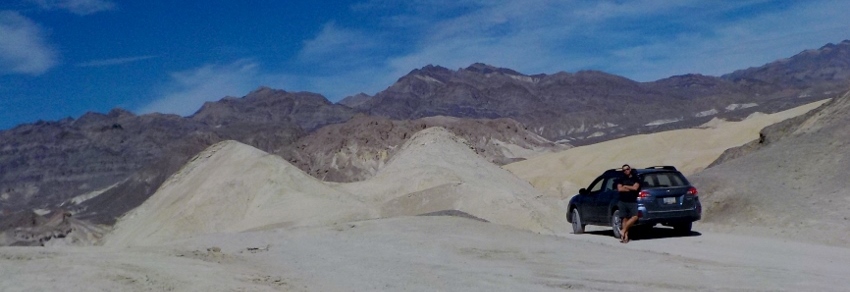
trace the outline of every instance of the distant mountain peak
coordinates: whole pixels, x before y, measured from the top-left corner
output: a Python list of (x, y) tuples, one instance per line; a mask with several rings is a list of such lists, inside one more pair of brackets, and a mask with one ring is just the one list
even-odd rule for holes
[(461, 70), (469, 72), (476, 72), (481, 74), (485, 74), (499, 73), (509, 75), (526, 76), (526, 75), (510, 69), (497, 67), (490, 65), (482, 63), (475, 63)]
[(429, 64), (421, 68), (412, 70), (408, 75), (425, 74), (423, 75), (438, 74), (443, 74), (447, 72), (451, 72), (451, 70), (442, 66), (434, 65)]
[(258, 96), (273, 95), (284, 94), (288, 93), (287, 91), (280, 89), (276, 89), (266, 86), (261, 86), (256, 89), (248, 93), (245, 97), (252, 96)]
[(125, 116), (132, 117), (136, 115), (129, 111), (122, 108), (117, 108), (117, 107), (110, 110), (110, 111), (107, 115), (107, 116), (112, 117), (121, 117)]
[(362, 92), (355, 95), (349, 96), (344, 98), (338, 102), (336, 103), (343, 105), (353, 108), (354, 108), (372, 98), (373, 97), (365, 93)]
[(436, 80), (440, 82), (445, 82), (449, 80), (454, 71), (444, 67), (429, 64), (424, 67), (410, 71), (407, 75), (400, 77), (397, 81), (397, 83), (413, 78), (420, 79), (432, 79)]

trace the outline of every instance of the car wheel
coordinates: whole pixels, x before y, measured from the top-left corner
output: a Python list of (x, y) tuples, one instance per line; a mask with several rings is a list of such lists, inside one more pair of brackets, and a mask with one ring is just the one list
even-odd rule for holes
[(693, 223), (692, 222), (688, 222), (688, 223), (677, 224), (673, 226), (674, 230), (676, 233), (686, 235), (691, 233)]
[(583, 224), (580, 214), (577, 208), (573, 208), (571, 213), (572, 215), (572, 225), (573, 233), (576, 234), (580, 234), (584, 233), (585, 228), (586, 224)]
[(622, 221), (619, 215), (619, 210), (614, 210), (611, 217), (611, 226), (613, 230), (614, 236), (616, 238), (621, 238), (621, 233), (620, 231), (622, 227)]

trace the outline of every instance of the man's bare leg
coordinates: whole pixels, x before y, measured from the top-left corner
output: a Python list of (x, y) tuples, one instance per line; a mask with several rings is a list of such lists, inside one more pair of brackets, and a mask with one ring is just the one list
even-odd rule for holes
[(623, 228), (621, 231), (621, 241), (625, 243), (629, 241), (628, 234), (629, 230), (632, 226), (638, 220), (638, 216), (632, 216), (623, 222)]

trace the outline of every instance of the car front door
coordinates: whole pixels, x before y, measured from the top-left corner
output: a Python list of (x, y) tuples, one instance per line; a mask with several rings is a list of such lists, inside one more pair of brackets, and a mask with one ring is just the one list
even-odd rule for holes
[(594, 205), (597, 209), (594, 210), (594, 213), (599, 214), (601, 222), (607, 223), (609, 219), (609, 213), (611, 205), (619, 198), (615, 183), (616, 177), (608, 177), (603, 180), (602, 187), (598, 194), (594, 198), (595, 202)]
[(602, 209), (599, 205), (599, 201), (598, 197), (603, 190), (604, 182), (604, 178), (600, 176), (591, 183), (587, 190), (587, 194), (581, 209), (580, 210), (582, 217), (586, 222), (601, 223), (606, 221), (602, 219), (607, 216), (598, 212)]

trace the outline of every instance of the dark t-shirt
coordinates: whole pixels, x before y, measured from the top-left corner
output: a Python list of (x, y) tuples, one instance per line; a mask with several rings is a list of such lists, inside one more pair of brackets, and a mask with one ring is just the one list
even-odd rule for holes
[[(619, 192), (620, 197), (620, 201), (625, 202), (636, 202), (638, 197), (639, 193), (638, 191), (631, 191), (627, 192)], [(616, 183), (628, 186), (636, 184), (634, 183), (639, 183), (637, 178), (634, 174), (630, 177), (623, 175)]]

